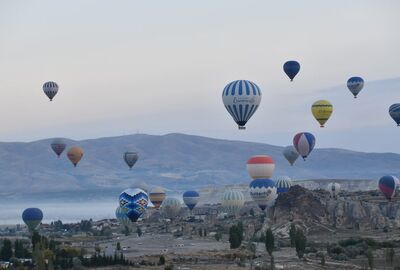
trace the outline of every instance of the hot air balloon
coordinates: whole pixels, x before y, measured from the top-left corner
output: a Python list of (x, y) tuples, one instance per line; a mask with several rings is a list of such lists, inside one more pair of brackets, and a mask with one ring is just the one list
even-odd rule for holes
[(291, 181), (290, 177), (286, 176), (281, 176), (283, 177), (278, 177), (275, 183), (275, 184), (277, 188), (277, 193), (279, 194), (284, 193), (288, 191), (292, 185), (292, 181)]
[(239, 129), (245, 129), (245, 125), (258, 108), (261, 101), (262, 94), (258, 86), (254, 83), (250, 81), (246, 80), (238, 80), (230, 83), (225, 87), (222, 93), (222, 99), (225, 107), (238, 125)]
[(306, 132), (303, 132), (296, 134), (293, 139), (293, 144), (297, 151), (303, 158), (305, 160), (306, 158), (310, 153), (313, 149), (315, 145), (315, 137), (310, 133)]
[(274, 181), (271, 179), (263, 178), (265, 179), (256, 179), (251, 182), (249, 186), (250, 192), (250, 194), (253, 199), (258, 205), (260, 209), (264, 211), (266, 208), (273, 205), (278, 195), (277, 194), (277, 189)]
[(320, 123), (321, 127), (324, 127), (324, 125), (330, 117), (333, 111), (333, 107), (331, 103), (329, 101), (325, 100), (319, 100), (315, 102), (314, 102), (311, 109), (312, 113), (316, 120)]
[(157, 210), (158, 209), (159, 209), (164, 200), (165, 200), (166, 194), (164, 189), (160, 187), (155, 187), (149, 194), (149, 198), (151, 202)]
[(57, 138), (52, 141), (51, 146), (52, 150), (56, 153), (59, 158), (60, 156), (64, 150), (65, 150), (66, 146), (65, 142), (60, 138)]
[(358, 93), (363, 89), (364, 84), (364, 80), (360, 77), (350, 77), (347, 82), (347, 86), (350, 91), (354, 96), (354, 98), (357, 98)]
[(115, 213), (118, 221), (122, 226), (127, 227), (131, 227), (133, 225), (130, 219), (128, 218), (126, 209), (123, 209), (119, 206), (118, 206)]
[(299, 155), (296, 149), (292, 144), (291, 146), (284, 147), (283, 154), (284, 156), (292, 166), (294, 166), (293, 165), (297, 159)]
[(328, 186), (328, 190), (330, 194), (330, 198), (332, 198), (337, 199), (340, 192), (340, 189), (341, 187), (339, 183), (329, 183)]
[(270, 156), (264, 155), (255, 155), (250, 158), (247, 162), (247, 170), (251, 178), (255, 179), (260, 178), (271, 178), (275, 168), (275, 164), (273, 160)]
[(59, 88), (57, 84), (57, 83), (51, 81), (44, 83), (43, 88), (43, 90), (44, 92), (50, 100), (51, 101), (57, 93)]
[(166, 198), (163, 202), (161, 206), (162, 211), (165, 216), (170, 219), (172, 219), (176, 217), (179, 213), (181, 208), (181, 202), (176, 198)]
[(129, 152), (129, 151), (124, 153), (124, 159), (126, 163), (129, 167), (131, 169), (137, 161), (139, 157), (137, 153), (135, 152)]
[(380, 190), (383, 194), (389, 201), (394, 197), (396, 189), (397, 184), (399, 180), (394, 176), (388, 175), (381, 177), (379, 181), (379, 188)]
[(183, 200), (186, 206), (191, 210), (195, 207), (199, 200), (200, 196), (198, 192), (196, 191), (185, 191), (183, 195)]
[(227, 189), (224, 193), (222, 197), (222, 208), (227, 212), (231, 214), (236, 214), (241, 210), (244, 205), (245, 199), (243, 193), (237, 190)]
[(297, 75), (300, 70), (300, 64), (296, 61), (288, 61), (284, 63), (283, 68), (283, 69), (286, 74), (290, 79), (292, 82), (294, 78)]
[(79, 162), (83, 156), (83, 151), (80, 147), (74, 146), (75, 147), (71, 147), (68, 152), (67, 155), (69, 159), (73, 164), (76, 167)]
[(125, 212), (127, 216), (132, 222), (136, 222), (139, 218), (145, 211), (147, 207), (148, 203), (148, 196), (146, 192), (141, 189), (137, 188), (132, 188), (124, 190), (120, 195), (119, 198), (119, 204), (121, 208), (121, 211)]
[(22, 214), (22, 218), (24, 222), (27, 226), (30, 231), (34, 231), (38, 226), (41, 222), (43, 218), (43, 213), (40, 209), (36, 208), (28, 208), (24, 210)]
[(397, 126), (400, 126), (400, 103), (398, 103), (391, 105), (389, 108), (389, 113), (392, 118), (397, 124)]

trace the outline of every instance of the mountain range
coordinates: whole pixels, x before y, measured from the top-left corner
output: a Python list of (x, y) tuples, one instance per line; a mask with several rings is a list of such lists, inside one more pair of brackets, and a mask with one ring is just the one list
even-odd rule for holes
[[(393, 153), (368, 153), (332, 148), (314, 150), (305, 162), (300, 157), (292, 167), (282, 156), (283, 147), (259, 143), (225, 140), (174, 133), (165, 135), (154, 135), (138, 134), (77, 141), (65, 139), (68, 148), (74, 145), (82, 147), (86, 153), (76, 168), (68, 160), (65, 153), (58, 159), (50, 147), (51, 138), (27, 143), (17, 142), (0, 143), (0, 195), (68, 192), (121, 190), (125, 188), (137, 186), (150, 189), (153, 185), (160, 185), (171, 191), (227, 185), (246, 185), (251, 181), (246, 170), (246, 161), (251, 155), (264, 154), (270, 155), (276, 163), (274, 177), (286, 175), (296, 180), (313, 179), (377, 179), (386, 174), (400, 175), (400, 155)], [(131, 171), (124, 162), (123, 153), (128, 150), (137, 151), (140, 158)]]

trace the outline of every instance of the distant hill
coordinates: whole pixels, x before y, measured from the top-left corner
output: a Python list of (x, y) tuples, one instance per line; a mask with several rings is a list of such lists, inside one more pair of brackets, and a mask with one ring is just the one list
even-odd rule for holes
[[(376, 179), (385, 174), (400, 175), (400, 155), (391, 153), (366, 153), (337, 149), (315, 149), (306, 162), (300, 159), (291, 168), (282, 155), (282, 147), (258, 143), (224, 140), (180, 134), (169, 134), (161, 136), (137, 134), (132, 135), (76, 141), (66, 139), (68, 146), (79, 145), (85, 150), (85, 154), (77, 169), (73, 167), (64, 153), (60, 159), (51, 151), (49, 139), (26, 143), (0, 143), (0, 194), (7, 195), (18, 193), (62, 192), (90, 190), (94, 191), (119, 190), (131, 186), (145, 186), (161, 185), (171, 190), (180, 190), (210, 186), (218, 186), (234, 184), (246, 184), (250, 182), (245, 165), (250, 155), (265, 154), (272, 156), (276, 163), (275, 176), (287, 175), (295, 179)], [(122, 158), (123, 152), (128, 149), (138, 151), (140, 158), (133, 169), (129, 170)]]

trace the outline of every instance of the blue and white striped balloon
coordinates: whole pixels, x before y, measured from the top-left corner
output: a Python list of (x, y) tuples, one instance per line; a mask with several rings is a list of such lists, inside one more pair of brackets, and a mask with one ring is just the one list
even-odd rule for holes
[(196, 191), (185, 191), (183, 195), (183, 200), (186, 206), (191, 210), (196, 206), (199, 200), (200, 196), (198, 192)]
[(242, 192), (237, 190), (227, 189), (224, 193), (222, 197), (222, 208), (227, 212), (231, 214), (236, 214), (241, 210), (244, 205), (245, 200), (244, 196)]
[(397, 124), (399, 127), (400, 125), (400, 103), (398, 103), (391, 105), (389, 108), (389, 113), (392, 118)]
[(255, 112), (258, 108), (261, 101), (262, 94), (260, 88), (254, 83), (250, 81), (246, 80), (238, 80), (230, 83), (225, 87), (222, 93), (222, 99), (225, 107), (238, 125), (239, 129), (245, 129), (245, 125)]
[(279, 194), (284, 193), (288, 191), (292, 185), (292, 181), (291, 181), (290, 177), (286, 176), (281, 176), (283, 177), (278, 177), (275, 183), (277, 188), (277, 193)]
[(264, 178), (262, 179), (256, 179), (251, 182), (249, 186), (250, 192), (250, 194), (253, 199), (258, 205), (260, 209), (264, 211), (266, 208), (271, 206), (274, 204), (277, 197), (277, 189), (275, 183), (272, 179)]
[(354, 98), (357, 98), (358, 93), (363, 89), (364, 84), (364, 80), (360, 77), (350, 77), (347, 82), (347, 86), (350, 91), (354, 96)]

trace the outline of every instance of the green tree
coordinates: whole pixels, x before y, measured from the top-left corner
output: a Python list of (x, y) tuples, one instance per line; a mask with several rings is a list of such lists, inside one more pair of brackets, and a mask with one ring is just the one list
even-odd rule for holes
[(305, 249), (306, 247), (306, 238), (304, 234), (302, 229), (297, 229), (296, 232), (295, 242), (296, 252), (299, 259), (303, 258)]
[(296, 232), (296, 228), (295, 224), (292, 223), (290, 227), (289, 233), (290, 239), (291, 247), (295, 247)]
[(219, 232), (217, 232), (214, 237), (215, 237), (216, 241), (218, 241), (222, 238), (222, 234)]
[(325, 266), (326, 262), (325, 255), (326, 254), (322, 253), (321, 258), (321, 265), (324, 266)]
[(274, 259), (273, 255), (274, 245), (274, 236), (271, 229), (270, 228), (266, 231), (265, 242), (265, 246), (268, 253), (270, 257), (271, 262), (270, 260), (271, 269), (275, 268), (274, 267)]
[(10, 259), (13, 255), (12, 248), (12, 244), (10, 240), (8, 239), (4, 239), (2, 249), (1, 247), (0, 254), (0, 258), (5, 261), (9, 261)]
[(158, 265), (165, 265), (165, 263), (166, 261), (164, 256), (162, 255), (161, 255), (158, 262)]
[(137, 227), (137, 230), (136, 230), (138, 237), (140, 237), (144, 234), (143, 233), (140, 227)]
[(236, 225), (232, 225), (234, 226), (231, 226), (229, 232), (229, 236), (230, 248), (233, 249), (240, 247), (242, 241), (242, 237), (240, 228)]
[(370, 250), (368, 250), (366, 255), (368, 260), (368, 264), (371, 270), (373, 270), (374, 264), (374, 258), (372, 250), (368, 249)]
[(393, 266), (393, 263), (395, 252), (393, 248), (390, 248), (385, 250), (386, 258), (386, 263), (390, 265), (391, 266)]
[(24, 258), (25, 253), (24, 248), (22, 241), (19, 241), (17, 238), (14, 243), (14, 256), (17, 258)]
[(34, 231), (32, 235), (32, 243), (33, 249), (35, 248), (36, 244), (40, 243), (42, 239), (41, 238), (40, 234), (36, 231)]

